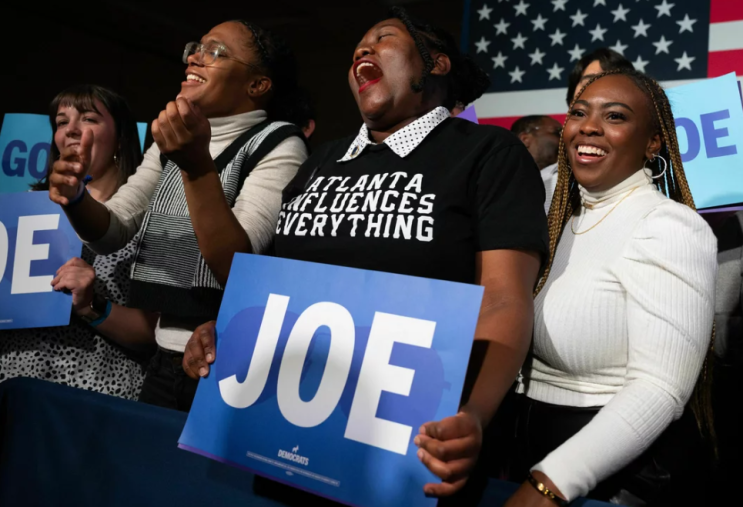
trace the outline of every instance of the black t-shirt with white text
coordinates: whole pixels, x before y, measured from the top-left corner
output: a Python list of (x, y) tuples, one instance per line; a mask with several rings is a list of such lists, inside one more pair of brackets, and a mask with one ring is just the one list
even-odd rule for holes
[(296, 178), (286, 189), (276, 231), (275, 252), (279, 257), (475, 284), (475, 254), (480, 251), (514, 249), (538, 252), (545, 260), (548, 250), (547, 223), (543, 207), (545, 192), (538, 168), (523, 144), (506, 129), (478, 124), (450, 117), (435, 127), (410, 154), (402, 159), (384, 143), (367, 146), (355, 159), (339, 163), (355, 138), (347, 138), (321, 146), (301, 167)]

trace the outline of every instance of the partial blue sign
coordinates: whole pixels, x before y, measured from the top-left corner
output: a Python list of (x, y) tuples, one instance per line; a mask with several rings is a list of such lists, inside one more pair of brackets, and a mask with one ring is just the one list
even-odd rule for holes
[(208, 377), (200, 381), (195, 400), (179, 442), (180, 447), (350, 505), (365, 507), (433, 507), (437, 500), (424, 497), (423, 486), (429, 482), (441, 482), (418, 460), (413, 439), (423, 423), (442, 419), (457, 413), (483, 292), (478, 286), (239, 253), (234, 260), (217, 323), (217, 357)]
[(477, 124), (479, 123), (474, 104), (473, 106), (472, 104), (456, 116), (459, 118), (464, 119)]
[[(0, 193), (23, 192), (29, 190), (30, 185), (45, 177), (52, 136), (52, 131), (48, 116), (35, 114), (10, 114), (5, 114), (0, 133)], [(141, 149), (144, 150), (144, 142), (147, 126), (146, 122), (137, 124)]]
[(61, 208), (49, 200), (48, 192), (25, 192), (2, 195), (0, 199), (0, 330), (22, 328), (69, 325), (72, 301), (70, 296), (53, 290), (50, 284), (58, 268), (71, 258), (81, 255), (82, 245)]
[(665, 90), (673, 109), (684, 168), (697, 208), (705, 208), (743, 202), (743, 107), (735, 74), (731, 74)]

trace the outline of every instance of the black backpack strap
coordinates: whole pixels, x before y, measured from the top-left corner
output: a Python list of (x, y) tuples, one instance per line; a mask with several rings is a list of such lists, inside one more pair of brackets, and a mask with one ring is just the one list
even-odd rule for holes
[(236, 192), (236, 196), (240, 194), (243, 185), (250, 173), (257, 165), (262, 160), (281, 143), (292, 136), (297, 136), (306, 143), (304, 135), (300, 128), (293, 124), (285, 123), (276, 128), (273, 132), (269, 133), (252, 154), (244, 161), (240, 171), (240, 178)]

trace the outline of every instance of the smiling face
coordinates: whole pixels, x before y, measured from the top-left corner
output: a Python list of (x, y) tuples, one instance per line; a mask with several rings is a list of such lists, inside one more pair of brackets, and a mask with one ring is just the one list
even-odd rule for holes
[(54, 142), (60, 152), (67, 147), (80, 144), (83, 132), (90, 129), (93, 133), (93, 144), (91, 150), (91, 161), (89, 173), (94, 179), (99, 178), (102, 173), (113, 166), (113, 158), (118, 150), (118, 139), (114, 119), (100, 101), (94, 100), (96, 110), (88, 110), (80, 111), (74, 107), (65, 105), (59, 106), (55, 120)]
[[(420, 81), (424, 67), (423, 61), (413, 38), (399, 19), (390, 19), (379, 23), (367, 32), (355, 50), (353, 62), (348, 75), (349, 84), (365, 123), (373, 131), (387, 130), (428, 112), (443, 101), (439, 94), (414, 92), (412, 85)], [(437, 64), (431, 74), (435, 76), (445, 74), (450, 70), (447, 56), (430, 52)]]
[(592, 191), (602, 191), (610, 189), (643, 167), (644, 161), (660, 151), (661, 141), (652, 117), (650, 100), (628, 76), (609, 75), (592, 83), (575, 103), (565, 127), (563, 136), (568, 157), (575, 179), (585, 188)]
[(255, 88), (256, 82), (267, 78), (256, 72), (256, 68), (241, 62), (259, 65), (258, 55), (251, 49), (252, 35), (243, 24), (235, 22), (226, 22), (215, 27), (201, 39), (200, 43), (220, 45), (225, 48), (214, 63), (207, 65), (200, 64), (198, 53), (188, 57), (188, 66), (186, 70), (186, 79), (182, 84), (180, 95), (188, 98), (198, 105), (203, 113), (209, 118), (229, 116), (255, 110), (257, 97), (254, 89), (251, 97), (251, 88)]

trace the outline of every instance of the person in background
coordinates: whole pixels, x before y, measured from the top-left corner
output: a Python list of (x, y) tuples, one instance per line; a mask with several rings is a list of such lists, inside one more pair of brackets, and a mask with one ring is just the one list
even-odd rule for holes
[(706, 367), (713, 327), (717, 247), (709, 225), (697, 214), (684, 172), (669, 101), (657, 82), (636, 71), (621, 70), (596, 75), (579, 91), (565, 124), (559, 159), (559, 179), (549, 216), (551, 260), (536, 290), (533, 348), (522, 370), (518, 391), (522, 395), (516, 432), (518, 468), (528, 479), (507, 503), (507, 507), (562, 505), (583, 495), (627, 506), (705, 505), (705, 447), (702, 433), (711, 434), (711, 414), (708, 399), (710, 377)]
[[(19, 376), (38, 378), (130, 399), (137, 399), (144, 378), (143, 353), (155, 347), (154, 332), (156, 315), (126, 307), (129, 288), (129, 272), (137, 243), (131, 240), (123, 249), (110, 255), (96, 255), (84, 246), (82, 258), (72, 258), (58, 270), (52, 282), (54, 290), (71, 293), (74, 314), (68, 326), (34, 329), (21, 329), (0, 332), (0, 381)], [(142, 159), (135, 120), (125, 100), (113, 91), (94, 85), (81, 85), (64, 90), (51, 102), (49, 115), (53, 133), (47, 175), (62, 152), (80, 144), (85, 132), (93, 133), (89, 174), (93, 178), (86, 188), (89, 198), (99, 203), (106, 203), (134, 172)], [(48, 190), (48, 176), (34, 186), (33, 190)]]
[[(464, 484), (480, 483), (471, 479), (482, 446), (483, 432), (514, 382), (530, 345), (533, 321), (533, 289), (547, 249), (546, 219), (542, 205), (544, 197), (537, 167), (523, 144), (507, 130), (449, 117), (456, 100), (470, 104), (489, 87), (488, 75), (461, 51), (450, 33), (412, 19), (398, 6), (388, 18), (372, 27), (362, 38), (355, 50), (347, 79), (364, 121), (358, 135), (329, 143), (315, 151), (286, 190), (275, 242), (278, 257), (483, 285), (484, 294), (467, 385), (458, 415), (424, 425), (414, 440), (422, 463), (444, 482), (426, 484), (421, 494), (445, 497), (460, 492), (469, 498)], [(206, 375), (215, 358), (213, 321), (198, 328), (188, 344), (183, 367), (195, 378)], [(345, 198), (355, 193), (372, 196), (383, 192), (385, 212), (362, 206), (362, 199)], [(300, 200), (304, 203), (300, 219), (291, 208)], [(381, 182), (377, 191), (371, 180)]]
[(56, 162), (50, 180), (50, 198), (61, 205), (83, 241), (96, 252), (109, 253), (122, 247), (140, 232), (133, 268), (130, 299), (132, 306), (161, 314), (155, 332), (158, 350), (148, 369), (139, 401), (181, 410), (189, 410), (197, 383), (185, 375), (181, 367), (183, 350), (196, 325), (216, 317), (235, 252), (263, 253), (272, 240), (281, 203), (281, 192), (308, 155), (304, 137), (298, 127), (287, 122), (297, 90), (297, 66), (292, 52), (281, 39), (264, 29), (244, 21), (228, 21), (215, 27), (199, 41), (187, 44), (182, 57), (186, 67), (180, 93), (151, 124), (155, 143), (145, 154), (143, 163), (129, 180), (104, 206), (82, 191), (83, 177), (88, 173), (90, 156), (85, 136)]
[(617, 70), (630, 71), (634, 70), (633, 64), (623, 56), (614, 50), (607, 48), (599, 48), (583, 56), (576, 64), (568, 77), (568, 86), (566, 100), (569, 109), (577, 93), (588, 81), (600, 73)]
[[(713, 399), (719, 455), (719, 466), (715, 478), (721, 490), (737, 478), (742, 468), (740, 457), (743, 450), (743, 436), (740, 429), (743, 424), (743, 414), (734, 400), (738, 399), (743, 388), (743, 211), (738, 211), (725, 218), (726, 212), (718, 212), (713, 214), (719, 221), (713, 228), (718, 241), (718, 261), (719, 269), (717, 278), (715, 304), (715, 319), (716, 329), (714, 350), (715, 354)], [(704, 215), (708, 222), (712, 213)]]
[(298, 96), (295, 102), (296, 106), (294, 117), (288, 120), (300, 127), (306, 139), (309, 141), (314, 133), (316, 126), (316, 113), (311, 96), (307, 90), (301, 87), (298, 92)]
[(464, 104), (460, 101), (455, 101), (455, 105), (452, 107), (451, 112), (451, 116), (454, 117), (458, 116), (460, 114), (466, 109), (466, 105)]
[(547, 214), (551, 202), (557, 175), (557, 159), (559, 143), (562, 131), (562, 127), (559, 122), (550, 116), (538, 115), (533, 115), (520, 118), (514, 122), (510, 129), (525, 145), (537, 164), (544, 184), (546, 197), (544, 207)]

